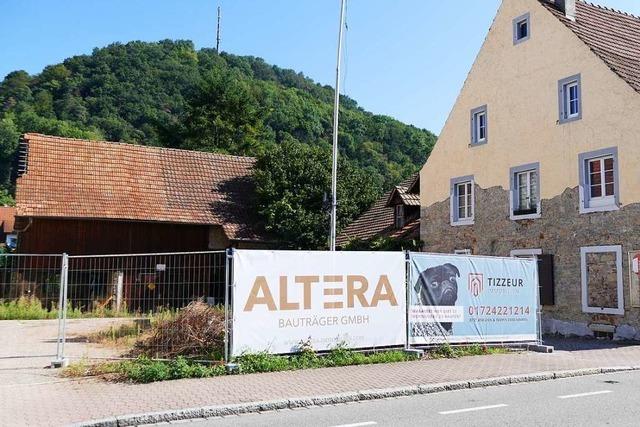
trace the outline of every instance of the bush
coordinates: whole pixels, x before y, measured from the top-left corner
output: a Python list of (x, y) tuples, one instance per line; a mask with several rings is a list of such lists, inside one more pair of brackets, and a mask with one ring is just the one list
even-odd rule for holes
[(200, 301), (197, 301), (178, 311), (177, 314), (163, 315), (153, 319), (150, 332), (137, 341), (130, 355), (171, 359), (180, 356), (188, 358), (210, 359), (214, 360), (220, 358), (224, 350), (224, 308), (212, 307)]
[(0, 300), (0, 320), (27, 320), (50, 319), (55, 319), (58, 315), (57, 309), (53, 308), (50, 310), (46, 309), (42, 304), (40, 300), (34, 297), (21, 297), (17, 300), (5, 301)]

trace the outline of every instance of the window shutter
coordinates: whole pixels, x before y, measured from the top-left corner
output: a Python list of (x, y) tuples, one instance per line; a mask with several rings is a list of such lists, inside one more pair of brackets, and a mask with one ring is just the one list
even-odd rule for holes
[(553, 255), (547, 254), (537, 255), (538, 268), (539, 284), (540, 305), (555, 305), (554, 284), (554, 268)]

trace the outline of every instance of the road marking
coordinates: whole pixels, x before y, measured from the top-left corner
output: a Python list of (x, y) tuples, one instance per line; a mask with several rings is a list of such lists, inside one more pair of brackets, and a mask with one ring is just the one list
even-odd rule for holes
[(610, 390), (602, 390), (600, 391), (590, 392), (577, 394), (558, 396), (556, 396), (560, 399), (576, 398), (581, 397), (591, 396), (605, 394), (612, 393), (612, 391)]
[(377, 425), (377, 422), (373, 421), (366, 421), (368, 422), (355, 423), (351, 424), (347, 424), (332, 426), (333, 427), (359, 427), (366, 426)]
[(439, 412), (439, 414), (444, 415), (448, 415), (468, 412), (484, 410), (491, 409), (506, 407), (509, 406), (506, 404), (495, 404), (497, 405), (492, 405), (475, 407), (453, 410)]

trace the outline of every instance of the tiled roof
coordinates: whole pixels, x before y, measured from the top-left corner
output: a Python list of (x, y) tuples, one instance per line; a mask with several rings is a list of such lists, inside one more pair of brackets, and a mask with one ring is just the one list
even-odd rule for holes
[[(379, 198), (370, 209), (366, 211), (359, 217), (346, 227), (337, 237), (336, 242), (339, 245), (343, 245), (354, 239), (359, 239), (366, 240), (378, 236), (385, 236), (395, 238), (403, 238), (416, 233), (419, 229), (419, 220), (412, 221), (408, 223), (401, 229), (396, 229), (394, 223), (394, 208), (387, 205), (388, 202), (393, 193), (399, 189), (405, 190), (413, 184), (418, 174), (416, 174)], [(418, 207), (419, 205), (419, 195), (418, 197)]]
[(99, 141), (89, 141), (33, 134), (27, 134), (22, 137), (27, 149), (27, 170), (18, 178), (16, 196), (18, 217), (87, 218), (215, 225), (221, 225), (231, 240), (262, 240), (250, 224), (249, 205), (254, 194), (251, 171), (255, 162), (254, 158)]
[(411, 206), (420, 206), (420, 198), (419, 194), (410, 193), (410, 189), (414, 186), (420, 175), (416, 174), (410, 178), (395, 187), (395, 189), (390, 192), (388, 199), (387, 206), (392, 206), (392, 201), (397, 195), (401, 200), (404, 205)]
[(14, 232), (14, 224), (16, 209), (12, 207), (0, 207), (0, 231), (6, 234)]
[(634, 89), (640, 93), (640, 18), (626, 13), (581, 1), (576, 1), (576, 17), (575, 22), (569, 19), (553, 4), (546, 0), (538, 0), (570, 29), (599, 57), (617, 74)]

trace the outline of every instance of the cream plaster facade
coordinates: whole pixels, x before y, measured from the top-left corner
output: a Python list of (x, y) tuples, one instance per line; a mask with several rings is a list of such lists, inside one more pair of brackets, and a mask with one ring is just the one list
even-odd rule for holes
[[(510, 184), (509, 171), (511, 167), (536, 162), (540, 163), (540, 197), (547, 200), (560, 194), (566, 189), (579, 186), (578, 157), (579, 153), (618, 146), (620, 186), (620, 203), (624, 205), (640, 201), (640, 165), (636, 149), (640, 141), (640, 95), (617, 75), (572, 32), (536, 0), (504, 0), (431, 155), (421, 171), (421, 204), (423, 208), (449, 198), (450, 178), (474, 174), (476, 185), (482, 188), (499, 186), (508, 191)], [(559, 125), (558, 80), (581, 73), (582, 97), (582, 119)], [(486, 104), (488, 111), (488, 144), (470, 147), (470, 110)], [(530, 39), (514, 46), (512, 20), (526, 13), (530, 14)], [(509, 205), (504, 205), (505, 214), (509, 212)]]
[[(640, 156), (636, 153), (640, 142), (640, 94), (605, 64), (578, 36), (537, 0), (504, 0), (432, 153), (420, 173), (421, 191), (421, 237), (427, 251), (442, 252), (471, 249), (474, 254), (508, 256), (514, 250), (535, 249), (551, 262), (554, 278), (547, 280), (556, 296), (543, 307), (544, 331), (552, 333), (588, 335), (611, 329), (615, 337), (640, 339), (640, 310), (631, 297), (630, 277), (627, 253), (640, 250)], [(583, 214), (580, 208), (580, 154), (613, 147), (617, 148), (617, 209)], [(538, 163), (541, 212), (523, 220), (511, 217), (511, 168)], [(474, 176), (474, 220), (451, 225), (450, 187), (452, 178)], [(613, 267), (606, 263), (596, 266), (614, 274), (601, 274), (606, 278), (592, 284), (581, 267), (581, 248), (617, 247), (622, 255), (620, 263)], [(581, 88), (581, 119), (560, 124), (558, 81), (580, 74)], [(488, 142), (471, 146), (471, 111), (486, 105)], [(530, 37), (514, 45), (513, 20), (529, 13)], [(590, 298), (596, 294), (601, 302), (592, 310), (584, 293)]]

